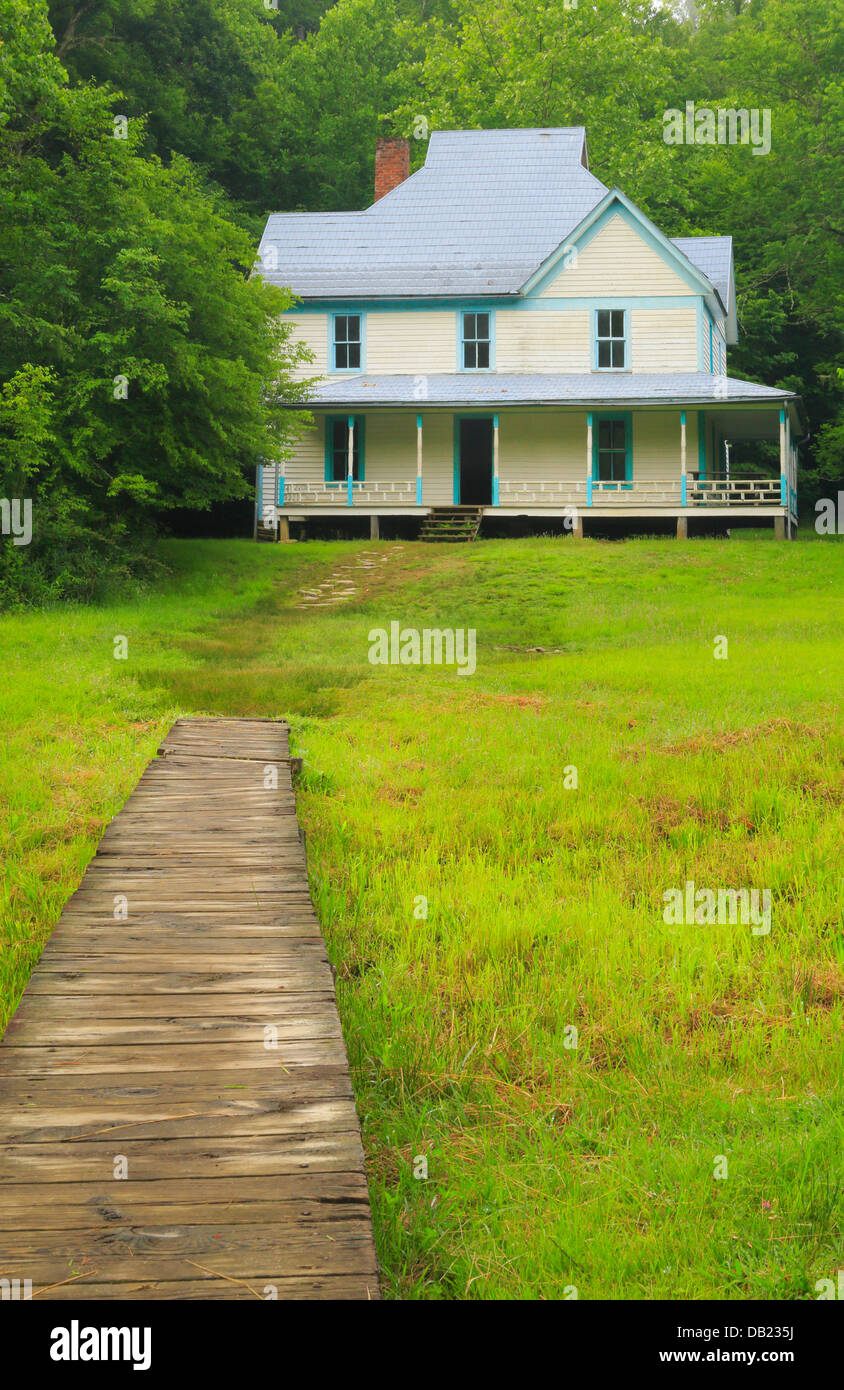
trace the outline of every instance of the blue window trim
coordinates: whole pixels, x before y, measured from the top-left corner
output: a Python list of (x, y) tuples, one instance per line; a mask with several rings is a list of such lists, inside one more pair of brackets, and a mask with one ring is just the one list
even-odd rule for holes
[[(475, 373), (483, 373), (495, 371), (496, 349), (496, 335), (495, 310), (488, 305), (481, 304), (462, 307), (457, 310), (456, 319), (456, 363), (458, 372)], [(468, 368), (463, 366), (464, 322), (465, 315), (483, 313), (490, 315), (490, 364), (488, 368)]]
[[(327, 317), (328, 344), (327, 349), (327, 361), (329, 374), (342, 376), (362, 374), (366, 368), (366, 312), (357, 306), (349, 308), (338, 308), (330, 312)], [(361, 364), (359, 368), (338, 368), (334, 365), (335, 359), (335, 322), (338, 317), (347, 317), (356, 315), (360, 320), (360, 326)]]
[[(631, 489), (633, 480), (633, 417), (630, 411), (603, 411), (593, 412), (592, 453), (592, 464), (591, 471), (593, 488), (599, 492)], [(621, 483), (609, 483), (599, 478), (598, 462), (600, 426), (601, 422), (621, 420), (625, 426), (625, 481)]]
[[(630, 337), (631, 314), (627, 307), (619, 308), (619, 305), (603, 304), (598, 305), (593, 309), (591, 321), (591, 354), (592, 370), (604, 373), (629, 373), (631, 369), (631, 359), (632, 355)], [(624, 353), (625, 361), (623, 367), (598, 367), (598, 313), (606, 310), (623, 312), (624, 342)]]
[[(324, 465), (324, 481), (329, 486), (340, 488), (346, 485), (347, 479), (335, 480), (333, 476), (333, 458), (332, 449), (333, 427), (336, 422), (341, 421), (348, 426), (348, 415), (342, 414), (333, 414), (325, 416)], [(355, 415), (355, 432), (358, 440), (359, 456), (359, 475), (354, 481), (365, 482), (365, 416)]]

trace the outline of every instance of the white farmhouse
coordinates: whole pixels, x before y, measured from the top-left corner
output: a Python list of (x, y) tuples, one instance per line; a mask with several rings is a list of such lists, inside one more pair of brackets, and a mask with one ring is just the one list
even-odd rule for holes
[[(737, 336), (731, 237), (667, 238), (618, 188), (608, 189), (588, 171), (585, 130), (578, 128), (435, 132), (423, 168), (409, 177), (409, 141), (381, 140), (376, 151), (376, 201), (362, 212), (271, 214), (259, 248), (260, 274), (298, 296), (289, 318), (314, 357), (304, 375), (320, 378), (309, 403), (315, 420), (287, 460), (259, 470), (258, 517), (284, 539), (293, 520), (369, 517), (373, 536), (382, 517), (419, 517), (422, 535), (473, 535), (483, 518), (569, 518), (576, 533), (618, 517), (641, 529), (667, 519), (682, 537), (695, 519), (724, 524), (768, 517), (782, 537), (795, 526), (799, 401), (792, 393), (729, 377), (727, 355)], [(740, 475), (740, 440), (768, 439), (777, 443), (779, 463), (764, 480)]]

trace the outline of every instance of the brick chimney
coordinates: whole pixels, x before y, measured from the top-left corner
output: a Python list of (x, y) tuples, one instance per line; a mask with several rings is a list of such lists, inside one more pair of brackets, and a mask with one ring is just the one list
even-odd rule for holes
[(409, 177), (410, 141), (405, 138), (377, 138), (375, 160), (375, 194), (374, 201), (377, 201)]

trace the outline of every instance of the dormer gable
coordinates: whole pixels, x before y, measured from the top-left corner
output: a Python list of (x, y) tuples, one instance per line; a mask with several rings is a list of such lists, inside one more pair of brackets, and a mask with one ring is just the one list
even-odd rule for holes
[(679, 247), (672, 242), (618, 188), (612, 188), (521, 286), (520, 293), (524, 297), (661, 296), (702, 296), (710, 302), (713, 313), (722, 319), (729, 313), (712, 282)]

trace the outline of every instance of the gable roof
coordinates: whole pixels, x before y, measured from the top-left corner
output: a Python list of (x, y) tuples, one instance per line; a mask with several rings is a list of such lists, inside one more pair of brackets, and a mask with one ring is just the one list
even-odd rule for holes
[(372, 206), (361, 212), (273, 214), (269, 217), (259, 250), (265, 279), (291, 288), (298, 297), (332, 299), (516, 295), (524, 282), (607, 193), (605, 186), (586, 169), (584, 127), (521, 130), (439, 131), (432, 133), (424, 166)]
[(703, 292), (710, 291), (713, 310), (717, 310), (716, 293), (728, 322), (728, 341), (735, 341), (732, 275), (732, 239), (727, 237), (668, 238), (617, 189), (611, 191), (588, 171), (584, 127), (432, 132), (424, 166), (364, 211), (270, 214), (259, 248), (260, 273), (271, 283), (289, 288), (301, 299), (335, 300), (518, 296), (542, 267), (615, 196), (693, 274)]
[[(676, 244), (668, 239), (654, 223), (617, 187), (613, 187), (586, 215), (569, 235), (570, 243), (580, 246), (589, 233), (602, 226), (616, 213), (622, 215), (646, 237), (664, 259), (688, 282), (704, 294), (712, 294), (712, 283)], [(569, 249), (565, 246), (557, 246), (547, 260), (538, 267), (522, 287), (523, 292), (530, 291), (552, 272)]]

